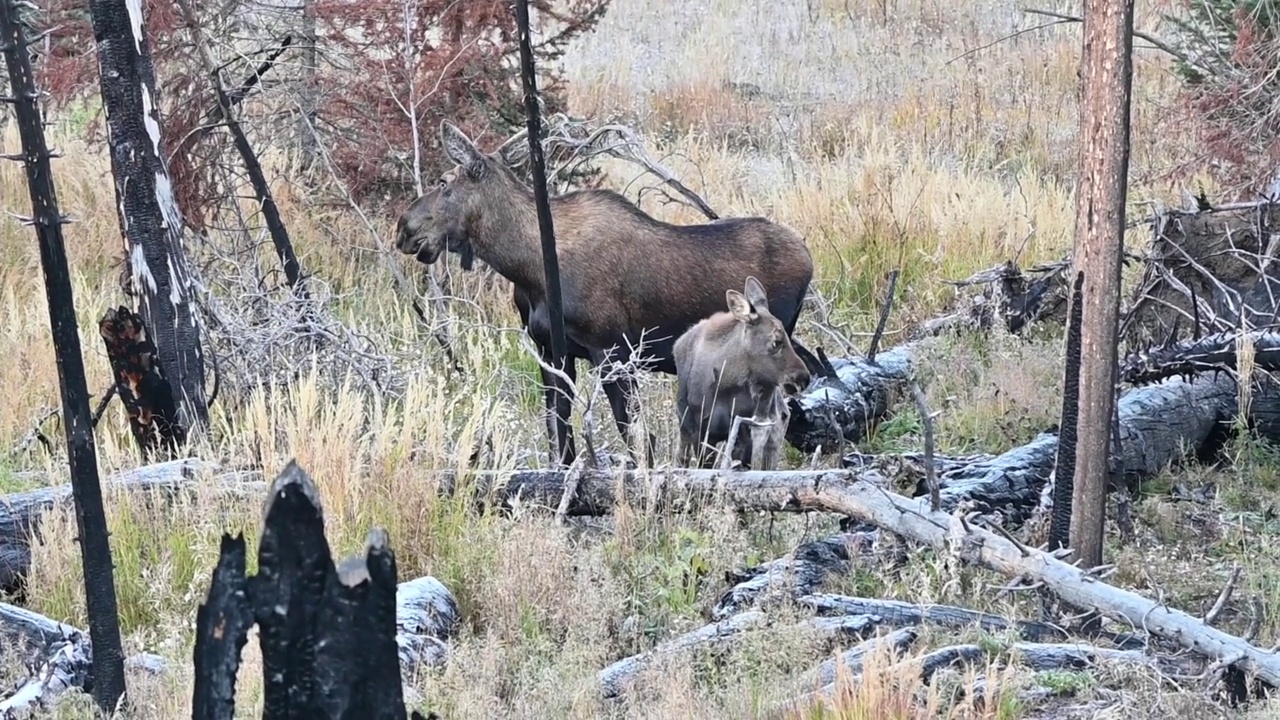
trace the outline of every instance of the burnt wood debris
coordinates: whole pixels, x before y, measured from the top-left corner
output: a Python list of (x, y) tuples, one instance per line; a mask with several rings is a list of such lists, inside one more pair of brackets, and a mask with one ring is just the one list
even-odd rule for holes
[[(146, 336), (156, 349), (149, 361), (163, 377), (170, 397), (143, 400), (150, 408), (175, 408), (176, 423), (170, 423), (168, 442), (183, 447), (193, 432), (208, 428), (208, 411), (205, 384), (204, 326), (196, 305), (196, 290), (183, 243), (184, 223), (172, 190), (159, 133), (160, 121), (155, 76), (141, 5), (110, 0), (91, 0), (88, 5), (94, 33), (101, 95), (106, 117), (111, 164), (126, 262), (124, 291), (135, 299)], [(127, 358), (122, 364), (137, 365), (137, 358)], [(163, 412), (151, 412), (152, 417), (163, 417)], [(117, 386), (123, 397), (126, 388)]]
[(335, 565), (327, 542), (317, 487), (300, 467), (291, 461), (271, 485), (258, 552), (258, 573), (246, 577), (246, 547), (243, 537), (223, 534), (218, 562), (206, 598), (197, 611), (194, 662), (193, 720), (229, 720), (235, 716), (235, 682), (242, 650), (252, 626), (258, 625), (264, 680), (264, 720), (315, 719), (428, 720), (436, 714), (406, 713), (397, 636), (397, 567), (386, 532), (378, 528), (370, 531), (364, 555), (350, 557)]
[(32, 206), (31, 222), (39, 245), (58, 374), (78, 541), (80, 545), (90, 639), (96, 650), (92, 660), (94, 700), (103, 711), (114, 711), (125, 693), (125, 678), (111, 550), (101, 489), (86, 379), (75, 311), (73, 291), (62, 228), (66, 220), (60, 212), (52, 175), (51, 155), (44, 135), (42, 114), (36, 100), (40, 97), (30, 63), (29, 48), (17, 0), (0, 0), (0, 38), (12, 93), (8, 101), (14, 109), (22, 145), (22, 154)]

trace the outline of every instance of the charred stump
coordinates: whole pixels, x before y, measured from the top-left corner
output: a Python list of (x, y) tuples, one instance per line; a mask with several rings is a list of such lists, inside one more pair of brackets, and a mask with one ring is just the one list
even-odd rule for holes
[(1277, 273), (1277, 249), (1272, 240), (1276, 227), (1280, 227), (1280, 203), (1262, 201), (1203, 208), (1166, 210), (1157, 214), (1152, 223), (1153, 238), (1144, 265), (1142, 277), (1130, 300), (1130, 306), (1121, 326), (1122, 340), (1134, 348), (1177, 335), (1178, 331), (1190, 329), (1196, 335), (1238, 331), (1242, 320), (1254, 329), (1275, 325), (1280, 306), (1280, 277)]
[(170, 387), (157, 361), (157, 349), (148, 337), (141, 317), (124, 305), (106, 312), (99, 322), (99, 332), (104, 342), (115, 380), (115, 389), (125, 407), (132, 433), (145, 458), (151, 458), (159, 448), (175, 453), (186, 441), (186, 428), (177, 420), (177, 410)]
[(223, 536), (220, 558), (205, 601), (198, 609), (194, 659), (197, 679), (193, 698), (194, 718), (233, 718), (235, 709), (234, 688), (242, 648), (253, 625), (257, 624), (263, 661), (264, 719), (309, 718), (406, 719), (397, 628), (399, 624), (395, 558), (384, 530), (371, 530), (364, 555), (350, 557), (335, 565), (327, 542), (318, 491), (306, 473), (292, 461), (272, 484), (258, 551), (258, 574), (245, 577), (246, 550), (243, 538)]
[(147, 337), (156, 346), (155, 362), (165, 379), (184, 439), (193, 429), (208, 427), (203, 341), (203, 324), (195, 306), (195, 287), (183, 244), (184, 222), (173, 191), (161, 144), (158, 93), (141, 4), (102, 0), (91, 0), (88, 4), (96, 45), (100, 87), (107, 123), (111, 162), (120, 226), (126, 252), (125, 291), (136, 299)]
[(95, 702), (104, 710), (112, 713), (125, 692), (123, 659), (110, 545), (102, 496), (87, 386), (62, 227), (65, 221), (59, 210), (41, 112), (35, 100), (39, 97), (30, 63), (27, 40), (16, 0), (0, 0), (0, 45), (3, 49), (22, 146), (32, 210), (31, 221), (39, 244), (53, 342), (57, 364), (78, 537), (80, 544), (90, 637), (98, 649), (91, 664), (97, 681), (92, 689)]

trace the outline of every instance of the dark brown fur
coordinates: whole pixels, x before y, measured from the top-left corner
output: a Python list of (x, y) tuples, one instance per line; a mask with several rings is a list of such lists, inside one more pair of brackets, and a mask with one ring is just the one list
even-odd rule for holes
[(705, 465), (706, 449), (728, 440), (736, 416), (750, 419), (739, 428), (738, 440), (731, 452), (736, 460), (757, 470), (775, 470), (789, 416), (784, 397), (805, 388), (810, 379), (808, 368), (794, 350), (783, 324), (770, 313), (766, 293), (754, 276), (747, 278), (743, 294), (731, 289), (725, 293), (729, 311), (716, 313), (694, 325), (675, 342), (673, 354), (678, 371), (677, 411), (681, 421), (679, 461), (684, 465), (695, 459), (698, 466)]
[[(581, 357), (596, 365), (609, 361), (626, 361), (644, 337), (644, 349), (636, 358), (648, 369), (675, 375), (672, 344), (687, 328), (723, 307), (725, 290), (742, 286), (748, 276), (758, 276), (770, 295), (776, 316), (791, 334), (814, 270), (810, 254), (799, 234), (763, 218), (736, 218), (695, 225), (675, 225), (652, 218), (620, 194), (607, 190), (582, 190), (550, 198), (561, 278), (569, 378), (577, 377), (573, 361)], [(546, 305), (539, 229), (533, 194), (497, 157), (481, 154), (455, 126), (442, 123), (443, 147), (457, 166), (403, 212), (397, 226), (397, 249), (430, 265), (446, 250), (459, 254), (466, 269), (477, 256), (514, 284), (514, 299), (527, 330), (544, 355), (549, 359), (549, 323)], [(604, 385), (619, 430), (629, 441), (627, 401), (633, 382), (625, 377)], [(548, 410), (554, 408), (554, 378), (544, 371)], [(574, 455), (570, 436), (568, 457)]]

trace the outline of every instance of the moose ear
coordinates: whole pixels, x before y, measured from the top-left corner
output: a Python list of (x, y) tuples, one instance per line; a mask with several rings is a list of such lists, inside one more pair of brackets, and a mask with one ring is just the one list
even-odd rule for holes
[(758, 279), (753, 276), (748, 276), (745, 283), (745, 296), (752, 306), (758, 310), (768, 311), (768, 300), (763, 286)]
[(726, 290), (726, 297), (727, 305), (729, 310), (735, 318), (742, 322), (752, 322), (758, 317), (749, 300), (741, 293), (732, 289)]
[(446, 155), (458, 165), (464, 167), (469, 168), (481, 161), (481, 155), (467, 136), (453, 124), (446, 120), (441, 123), (441, 141)]

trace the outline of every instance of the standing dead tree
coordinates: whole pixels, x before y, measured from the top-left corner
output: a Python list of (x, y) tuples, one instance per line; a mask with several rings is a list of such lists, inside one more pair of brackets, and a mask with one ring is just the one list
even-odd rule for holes
[[(557, 370), (562, 370), (568, 358), (565, 335), (564, 312), (553, 220), (550, 209), (541, 140), (541, 118), (533, 53), (530, 39), (529, 0), (517, 0), (514, 4), (520, 57), (520, 71), (524, 95), (525, 116), (535, 203), (541, 243), (543, 271), (545, 278), (544, 290), (549, 334), (550, 363)], [(557, 460), (562, 463), (569, 461), (573, 454), (569, 441), (570, 403), (568, 395), (561, 391), (556, 393), (553, 405)], [(558, 375), (552, 374), (552, 381), (557, 389), (563, 389)]]
[[(397, 566), (385, 530), (371, 530), (364, 555), (350, 557), (335, 565), (325, 535), (318, 490), (303, 470), (291, 461), (272, 484), (258, 550), (258, 573), (246, 577), (246, 547), (242, 536), (224, 536), (206, 600), (197, 610), (194, 664), (193, 717), (203, 720), (230, 719), (235, 716), (235, 684), (242, 650), (252, 626), (258, 624), (264, 676), (264, 720), (295, 718), (360, 718), (399, 720), (406, 718), (397, 634)], [(415, 711), (410, 717), (428, 720)]]
[(1084, 274), (1081, 302), (1079, 390), (1070, 538), (1076, 554), (1087, 567), (1101, 565), (1106, 488), (1115, 395), (1122, 249), (1129, 150), (1129, 130), (1133, 1), (1085, 0), (1081, 76), (1083, 84), (1075, 235), (1074, 270)]
[(203, 323), (195, 305), (196, 286), (188, 266), (183, 240), (184, 221), (173, 192), (160, 134), (159, 102), (142, 4), (92, 0), (89, 5), (96, 44), (100, 88), (107, 120), (111, 162), (122, 236), (124, 240), (128, 282), (125, 291), (136, 299), (144, 334), (155, 347), (157, 371), (165, 378), (169, 397), (143, 398), (147, 404), (175, 406), (175, 423), (168, 428), (173, 444), (184, 445), (193, 430), (202, 430), (208, 423), (203, 341)]
[(96, 680), (92, 696), (102, 710), (112, 713), (125, 693), (124, 668), (111, 551), (99, 477), (86, 378), (75, 313), (73, 293), (62, 230), (65, 220), (59, 210), (41, 112), (36, 102), (39, 97), (28, 54), (28, 43), (19, 14), (18, 0), (0, 1), (0, 38), (13, 97), (5, 99), (15, 107), (32, 207), (30, 223), (35, 227), (44, 274), (51, 329), (58, 370), (70, 470), (85, 589), (90, 638), (97, 651), (92, 660)]

